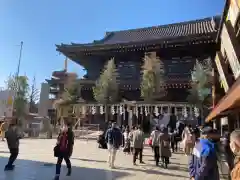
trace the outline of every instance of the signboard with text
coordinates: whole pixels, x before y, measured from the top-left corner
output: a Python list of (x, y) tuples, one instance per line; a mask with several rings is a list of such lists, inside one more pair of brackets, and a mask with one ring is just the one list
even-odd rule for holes
[(6, 90), (0, 90), (0, 117), (6, 116), (7, 117), (12, 117), (13, 113), (13, 107), (14, 97), (14, 93), (12, 91)]

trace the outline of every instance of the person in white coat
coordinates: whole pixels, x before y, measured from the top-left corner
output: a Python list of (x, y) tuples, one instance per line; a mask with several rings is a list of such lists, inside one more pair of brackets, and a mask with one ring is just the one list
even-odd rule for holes
[(160, 131), (158, 125), (157, 127), (156, 125), (155, 130), (153, 130), (150, 137), (151, 137), (152, 141), (152, 145), (154, 153), (155, 163), (156, 161), (156, 166), (160, 165), (159, 164), (160, 155), (159, 154), (159, 137), (161, 132)]
[(193, 134), (192, 134), (191, 130), (191, 126), (189, 124), (188, 127), (187, 125), (183, 131), (182, 136), (183, 141), (182, 142), (183, 148), (185, 155), (190, 155), (195, 143)]

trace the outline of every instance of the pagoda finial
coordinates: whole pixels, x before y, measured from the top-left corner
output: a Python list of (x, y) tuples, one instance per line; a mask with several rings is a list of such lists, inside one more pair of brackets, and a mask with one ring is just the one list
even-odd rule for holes
[(64, 63), (64, 69), (67, 73), (68, 67), (68, 58), (66, 56)]

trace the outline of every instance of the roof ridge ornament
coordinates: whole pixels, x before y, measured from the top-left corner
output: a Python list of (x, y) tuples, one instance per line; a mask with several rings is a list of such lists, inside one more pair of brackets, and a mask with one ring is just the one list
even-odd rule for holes
[(215, 17), (212, 17), (211, 22), (211, 24), (214, 30), (217, 30), (217, 25), (215, 19)]

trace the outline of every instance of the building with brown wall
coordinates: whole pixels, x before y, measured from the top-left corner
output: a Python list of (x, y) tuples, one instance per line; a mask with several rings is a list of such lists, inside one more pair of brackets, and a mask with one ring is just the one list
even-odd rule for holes
[(225, 8), (224, 9), (217, 38), (217, 42), (219, 46), (218, 50), (216, 53), (215, 62), (219, 78), (219, 82), (224, 90), (225, 94), (214, 107), (213, 109), (206, 119), (206, 121), (215, 120), (221, 119), (223, 116), (225, 120), (224, 124), (228, 124), (230, 129), (239, 128), (240, 126), (240, 64), (240, 4), (240, 0), (226, 0)]

